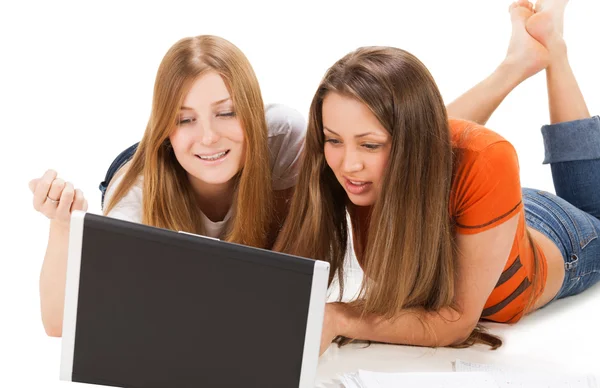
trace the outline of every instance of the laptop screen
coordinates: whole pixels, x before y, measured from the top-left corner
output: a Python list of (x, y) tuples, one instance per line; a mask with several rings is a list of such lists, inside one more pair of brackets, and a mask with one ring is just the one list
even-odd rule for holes
[(298, 387), (300, 376), (314, 267), (314, 261), (113, 219), (87, 213), (85, 219), (81, 252), (72, 375), (72, 381), (129, 387)]

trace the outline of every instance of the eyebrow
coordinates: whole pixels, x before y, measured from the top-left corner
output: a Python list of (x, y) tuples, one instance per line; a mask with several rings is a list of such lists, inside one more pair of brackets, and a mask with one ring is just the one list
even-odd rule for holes
[[(229, 101), (227, 100), (231, 100), (231, 97), (226, 97), (226, 98), (216, 101), (212, 103), (211, 102), (211, 106), (215, 106), (223, 103)], [(181, 106), (180, 110), (194, 110), (193, 108), (185, 106)]]
[[(355, 138), (359, 138), (364, 137), (368, 135), (373, 135), (380, 136), (380, 135), (374, 132), (367, 132), (365, 133), (359, 134), (354, 136)], [(339, 134), (328, 128), (324, 126), (323, 128), (328, 131), (334, 134), (335, 135), (340, 136)]]

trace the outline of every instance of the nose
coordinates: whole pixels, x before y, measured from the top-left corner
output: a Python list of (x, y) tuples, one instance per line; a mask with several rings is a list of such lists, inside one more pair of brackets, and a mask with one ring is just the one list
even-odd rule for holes
[(200, 136), (201, 136), (200, 140), (203, 145), (209, 146), (217, 142), (220, 138), (220, 136), (213, 126), (211, 124), (209, 120), (201, 120), (201, 126), (200, 130), (201, 132)]
[(344, 151), (343, 161), (342, 163), (342, 167), (345, 173), (352, 173), (360, 171), (364, 168), (364, 165), (360, 154), (357, 150), (352, 147), (347, 147)]

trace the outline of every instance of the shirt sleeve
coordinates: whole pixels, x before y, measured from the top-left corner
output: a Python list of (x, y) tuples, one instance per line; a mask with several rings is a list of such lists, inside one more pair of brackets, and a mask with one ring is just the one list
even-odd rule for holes
[[(143, 195), (142, 180), (138, 178), (138, 180), (113, 208), (111, 210), (106, 216), (132, 222), (142, 223), (142, 197)], [(123, 180), (124, 174), (120, 175), (122, 176), (117, 177), (107, 190), (105, 196), (105, 203), (107, 203), (112, 197), (117, 188)]]
[(272, 173), (272, 184), (274, 190), (283, 190), (295, 186), (299, 172), (301, 155), (303, 151), (306, 132), (306, 121), (302, 115), (297, 111), (284, 105), (276, 104), (270, 104), (265, 107), (266, 120), (269, 134), (268, 138)]
[(500, 141), (490, 145), (475, 155), (462, 155), (466, 159), (459, 163), (463, 166), (458, 172), (456, 177), (457, 183), (453, 188), (456, 200), (454, 207), (455, 226), (458, 233), (465, 234), (476, 234), (493, 228), (508, 220), (522, 209), (522, 197), (518, 159), (514, 147), (507, 141)]

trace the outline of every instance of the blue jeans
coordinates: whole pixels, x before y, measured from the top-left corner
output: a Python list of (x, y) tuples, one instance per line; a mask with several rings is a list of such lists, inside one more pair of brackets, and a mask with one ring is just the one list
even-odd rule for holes
[(140, 142), (138, 142), (120, 153), (111, 164), (107, 172), (104, 181), (100, 182), (99, 188), (101, 192), (101, 208), (104, 209), (104, 201), (106, 190), (110, 182), (113, 178), (117, 171), (132, 158)]
[(544, 164), (550, 163), (556, 195), (543, 191), (523, 188), (523, 199), (527, 224), (545, 235), (557, 245), (562, 253), (565, 264), (565, 276), (562, 286), (554, 300), (577, 294), (585, 290), (600, 280), (600, 203), (600, 117), (596, 116), (591, 118), (544, 126), (542, 130), (546, 155)]

